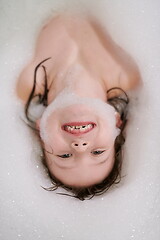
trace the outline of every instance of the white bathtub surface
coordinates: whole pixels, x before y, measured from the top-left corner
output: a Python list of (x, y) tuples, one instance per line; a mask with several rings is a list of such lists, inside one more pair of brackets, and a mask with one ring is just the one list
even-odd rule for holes
[[(0, 203), (0, 240), (15, 240), (19, 239), (26, 240), (92, 240), (160, 240), (160, 106), (160, 29), (159, 25), (160, 19), (160, 2), (156, 0), (125, 0), (87, 1), (22, 0), (1, 0), (0, 5), (0, 66), (1, 71), (0, 82), (1, 97), (0, 104)], [(40, 163), (38, 145), (30, 132), (21, 119), (22, 106), (15, 96), (15, 83), (20, 71), (30, 58), (33, 52), (36, 36), (42, 24), (50, 16), (57, 13), (60, 9), (67, 11), (71, 9), (85, 11), (89, 11), (101, 21), (115, 40), (134, 57), (140, 68), (144, 82), (143, 91), (139, 93), (139, 100), (133, 94), (130, 112), (130, 119), (128, 124), (123, 171), (124, 177), (120, 186), (99, 197), (95, 197), (91, 200), (82, 202), (73, 198), (58, 195), (54, 192), (46, 192), (40, 186), (49, 186), (49, 182)], [(58, 192), (62, 192), (61, 188)]]

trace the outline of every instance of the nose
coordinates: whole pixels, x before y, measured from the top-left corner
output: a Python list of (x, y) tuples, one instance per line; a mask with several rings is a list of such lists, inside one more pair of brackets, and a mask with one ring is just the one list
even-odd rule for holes
[(88, 141), (83, 140), (79, 139), (80, 140), (77, 140), (71, 143), (71, 147), (78, 152), (83, 152), (87, 149), (89, 145)]

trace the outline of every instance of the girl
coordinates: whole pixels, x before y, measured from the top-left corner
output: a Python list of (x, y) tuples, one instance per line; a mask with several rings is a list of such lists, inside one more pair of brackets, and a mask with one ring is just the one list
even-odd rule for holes
[[(112, 184), (120, 181), (120, 174), (122, 159), (121, 148), (124, 142), (124, 138), (122, 134), (126, 123), (126, 112), (129, 100), (125, 92), (138, 86), (140, 82), (140, 74), (138, 68), (132, 58), (127, 54), (117, 45), (113, 41), (103, 30), (91, 17), (81, 17), (63, 14), (55, 17), (48, 22), (42, 29), (39, 35), (34, 55), (30, 62), (21, 73), (17, 85), (17, 94), (24, 101), (26, 117), (30, 123), (38, 132), (44, 155), (44, 162), (49, 172), (53, 185), (49, 190), (54, 190), (61, 186), (74, 194), (73, 196), (83, 200), (87, 197), (101, 194), (107, 190)], [(45, 105), (45, 109), (38, 119), (32, 119), (30, 112), (31, 103), (36, 101), (37, 104)]]

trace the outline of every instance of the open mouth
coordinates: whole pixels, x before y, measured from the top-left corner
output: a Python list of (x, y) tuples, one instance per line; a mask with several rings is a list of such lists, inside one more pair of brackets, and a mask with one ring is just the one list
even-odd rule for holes
[(88, 132), (92, 130), (93, 130), (93, 129), (96, 125), (95, 123), (91, 122), (74, 122), (70, 123), (67, 123), (62, 126), (62, 129), (67, 132), (73, 134), (83, 134)]

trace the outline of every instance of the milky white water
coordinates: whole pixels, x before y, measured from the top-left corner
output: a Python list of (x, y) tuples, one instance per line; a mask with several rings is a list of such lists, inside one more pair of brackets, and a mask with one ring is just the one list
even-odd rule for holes
[[(0, 203), (0, 240), (15, 240), (19, 239), (30, 240), (57, 240), (61, 239), (70, 240), (160, 240), (160, 125), (160, 83), (159, 79), (160, 61), (160, 2), (156, 0), (125, 0), (121, 1), (115, 0), (85, 1), (37, 0), (0, 0), (0, 69), (1, 73), (0, 82), (1, 97), (0, 104)], [(124, 177), (120, 185), (102, 196), (96, 197), (89, 201), (82, 201), (72, 198), (58, 195), (54, 192), (46, 192), (40, 186), (51, 186), (39, 161), (39, 148), (32, 134), (20, 118), (23, 107), (15, 96), (15, 83), (20, 71), (30, 58), (33, 52), (35, 40), (42, 23), (46, 22), (48, 17), (58, 12), (59, 9), (88, 11), (98, 18), (108, 30), (112, 37), (116, 41), (134, 57), (140, 68), (144, 84), (138, 100), (131, 92), (131, 104), (125, 149), (125, 154), (123, 168)], [(63, 189), (56, 192), (64, 192)]]

